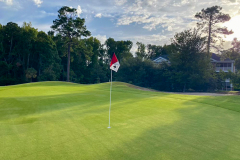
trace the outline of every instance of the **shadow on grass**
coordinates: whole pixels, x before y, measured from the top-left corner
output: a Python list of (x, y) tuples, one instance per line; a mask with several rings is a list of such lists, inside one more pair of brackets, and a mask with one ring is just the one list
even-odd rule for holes
[[(58, 123), (53, 126), (70, 130), (66, 131), (68, 139), (61, 141), (55, 149), (67, 148), (72, 146), (77, 147), (81, 146), (86, 147), (85, 151), (90, 151), (81, 154), (87, 155), (98, 153), (99, 155), (98, 159), (185, 159), (192, 159), (196, 160), (201, 159), (240, 159), (240, 155), (239, 151), (240, 147), (240, 114), (231, 110), (238, 110), (237, 104), (239, 100), (232, 97), (213, 97), (191, 96), (163, 94), (139, 91), (129, 89), (127, 91), (120, 87), (116, 87), (112, 99), (112, 114), (121, 114), (113, 119), (113, 126), (109, 131), (107, 128), (107, 123), (104, 131), (97, 131), (98, 120), (92, 116), (100, 113), (102, 122), (106, 120), (102, 117), (108, 114), (109, 100), (109, 90), (98, 90), (79, 93), (46, 96), (26, 97), (1, 98), (0, 115), (0, 119), (5, 120), (12, 118), (12, 116), (23, 117), (19, 124), (30, 123), (35, 123), (38, 119), (34, 115), (43, 113), (55, 114), (59, 111), (63, 122), (65, 118), (69, 118), (72, 123), (76, 123), (73, 128), (62, 125), (70, 123)], [(83, 117), (87, 116), (82, 125), (91, 132), (85, 132), (87, 137), (80, 137), (76, 129), (81, 126), (82, 120), (77, 118), (76, 113)], [(63, 159), (78, 159), (79, 152), (81, 153), (81, 148), (76, 149), (72, 148), (73, 154), (68, 155)], [(53, 147), (51, 145), (43, 147), (42, 153), (33, 153), (41, 155), (45, 158), (44, 154)], [(97, 144), (102, 148), (108, 148), (101, 153), (101, 150), (95, 150), (91, 147)], [(172, 101), (164, 106), (163, 101)], [(152, 101), (151, 97), (155, 100), (154, 103), (148, 106)], [(69, 137), (70, 132), (74, 134), (73, 138)], [(225, 104), (228, 104), (227, 109), (223, 109)], [(62, 152), (56, 152), (61, 157)], [(103, 141), (100, 134), (104, 135)], [(56, 135), (61, 139), (57, 131)], [(82, 141), (85, 141), (84, 145), (81, 145)], [(74, 114), (75, 118), (70, 119)], [(79, 138), (78, 143), (75, 138)]]
[[(159, 115), (159, 119), (153, 122), (146, 118), (142, 118), (142, 123), (151, 124), (155, 126), (149, 129), (142, 125), (143, 132), (136, 138), (126, 141), (115, 148), (108, 153), (108, 159), (165, 159), (163, 160), (170, 159), (198, 160), (229, 159), (240, 159), (240, 125), (240, 116), (236, 103), (240, 100), (235, 100), (233, 97), (225, 97), (228, 99), (222, 99), (219, 97), (200, 97), (192, 100), (183, 100), (184, 107), (176, 109), (173, 112), (180, 118), (172, 123), (166, 125), (161, 124), (162, 119), (160, 118), (164, 115)], [(135, 126), (136, 128), (131, 130), (131, 131), (124, 128), (120, 129), (122, 133), (127, 135), (124, 137), (131, 137), (134, 131), (139, 129)], [(234, 101), (228, 107), (224, 107), (224, 105), (231, 101)], [(114, 142), (119, 137), (115, 137), (109, 140)], [(231, 108), (231, 111), (228, 109)]]
[[(0, 120), (5, 120), (18, 117), (31, 115), (45, 113), (49, 112), (51, 113), (58, 110), (60, 111), (65, 109), (76, 110), (81, 111), (81, 114), (85, 112), (87, 113), (96, 112), (108, 112), (109, 102), (109, 90), (89, 90), (91, 91), (86, 91), (78, 93), (65, 94), (57, 95), (41, 96), (23, 97), (0, 98)], [(129, 91), (117, 89), (112, 94), (112, 105), (121, 106), (125, 106), (135, 102), (139, 100), (150, 98), (156, 96), (156, 94), (151, 94), (151, 92), (140, 92), (136, 90), (129, 90)]]
[[(205, 105), (209, 105), (213, 107), (218, 107), (234, 111), (239, 112), (240, 112), (240, 97), (238, 96), (195, 96), (195, 97), (190, 99), (189, 101), (195, 102), (198, 103)], [(178, 99), (184, 100), (188, 100), (187, 98), (191, 96), (179, 96)]]

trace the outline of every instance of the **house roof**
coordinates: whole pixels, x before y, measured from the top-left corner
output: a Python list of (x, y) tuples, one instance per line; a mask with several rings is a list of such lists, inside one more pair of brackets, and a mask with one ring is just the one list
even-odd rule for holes
[(227, 58), (223, 60), (221, 60), (221, 56), (218, 54), (212, 53), (211, 59), (214, 61), (228, 62), (232, 62), (234, 60), (232, 60), (228, 58)]
[[(211, 58), (212, 61), (221, 62), (233, 62), (233, 60), (232, 60), (228, 58), (227, 58), (223, 60), (221, 60), (221, 56), (218, 54), (212, 53)], [(159, 62), (160, 59), (160, 61), (164, 59), (166, 59), (164, 60), (169, 61), (169, 55), (162, 55), (152, 60), (155, 62)]]
[(162, 63), (164, 61), (168, 63), (169, 63), (169, 59), (168, 55), (163, 55), (161, 56), (160, 56), (154, 59), (153, 62), (158, 63)]
[(163, 55), (160, 57), (164, 57), (162, 58), (169, 60), (169, 55)]
[(162, 60), (162, 58), (168, 60), (169, 60), (169, 55), (161, 55), (161, 56), (154, 58), (153, 61), (157, 61), (156, 60), (161, 58)]

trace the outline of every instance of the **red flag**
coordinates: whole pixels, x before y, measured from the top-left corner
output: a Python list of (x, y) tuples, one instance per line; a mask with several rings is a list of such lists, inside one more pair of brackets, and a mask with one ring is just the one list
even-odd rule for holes
[(110, 69), (115, 71), (116, 72), (117, 72), (119, 67), (120, 67), (120, 63), (119, 63), (117, 58), (114, 52), (110, 65)]

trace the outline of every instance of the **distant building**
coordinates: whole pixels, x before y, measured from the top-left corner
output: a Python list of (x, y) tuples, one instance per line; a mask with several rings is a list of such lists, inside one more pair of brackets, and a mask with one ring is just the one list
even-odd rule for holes
[(169, 64), (170, 64), (169, 57), (168, 59), (168, 55), (163, 55), (153, 60), (153, 62), (157, 64), (161, 64), (161, 63), (165, 62)]
[[(214, 53), (212, 53), (211, 59), (211, 63), (212, 63), (217, 73), (221, 70), (225, 72), (229, 72), (230, 71), (234, 73), (235, 73), (235, 68), (234, 63), (235, 61), (228, 58), (221, 60), (221, 57), (218, 55)], [(158, 57), (152, 61), (156, 64), (160, 64), (164, 62), (168, 63), (168, 64), (172, 63), (169, 61), (169, 59), (168, 55), (165, 55)], [(230, 79), (226, 79), (226, 80), (222, 82), (222, 90), (233, 90), (233, 86), (230, 82)]]
[[(214, 53), (212, 53), (211, 59), (211, 63), (212, 63), (214, 67), (216, 72), (220, 72), (220, 70), (225, 71), (223, 72), (228, 72), (230, 71), (234, 73), (235, 73), (235, 69), (234, 62), (236, 61), (232, 60), (229, 60), (231, 59), (227, 58), (223, 60), (220, 59), (222, 58), (218, 55)], [(223, 82), (222, 87), (223, 85), (222, 90), (233, 90), (233, 86), (230, 81), (230, 79), (227, 79)]]
[(229, 60), (231, 59), (227, 58), (223, 60), (221, 60), (220, 56), (216, 54), (212, 53), (211, 62), (214, 66), (215, 67), (215, 71), (218, 72), (221, 70), (225, 72), (229, 72), (229, 69), (231, 72), (235, 72), (234, 60)]

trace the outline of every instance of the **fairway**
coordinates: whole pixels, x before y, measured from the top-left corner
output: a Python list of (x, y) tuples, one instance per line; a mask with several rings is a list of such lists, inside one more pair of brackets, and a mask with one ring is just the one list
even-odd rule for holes
[(0, 160), (89, 160), (94, 159), (107, 160), (150, 159), (177, 160), (175, 159), (190, 160), (223, 160), (240, 159), (240, 96), (195, 96), (146, 91), (136, 89), (125, 83), (117, 82), (113, 82), (112, 95), (111, 124), (111, 128), (108, 130), (109, 93), (110, 83), (106, 83), (90, 85), (85, 85), (63, 82), (41, 82), (26, 84), (0, 87)]

